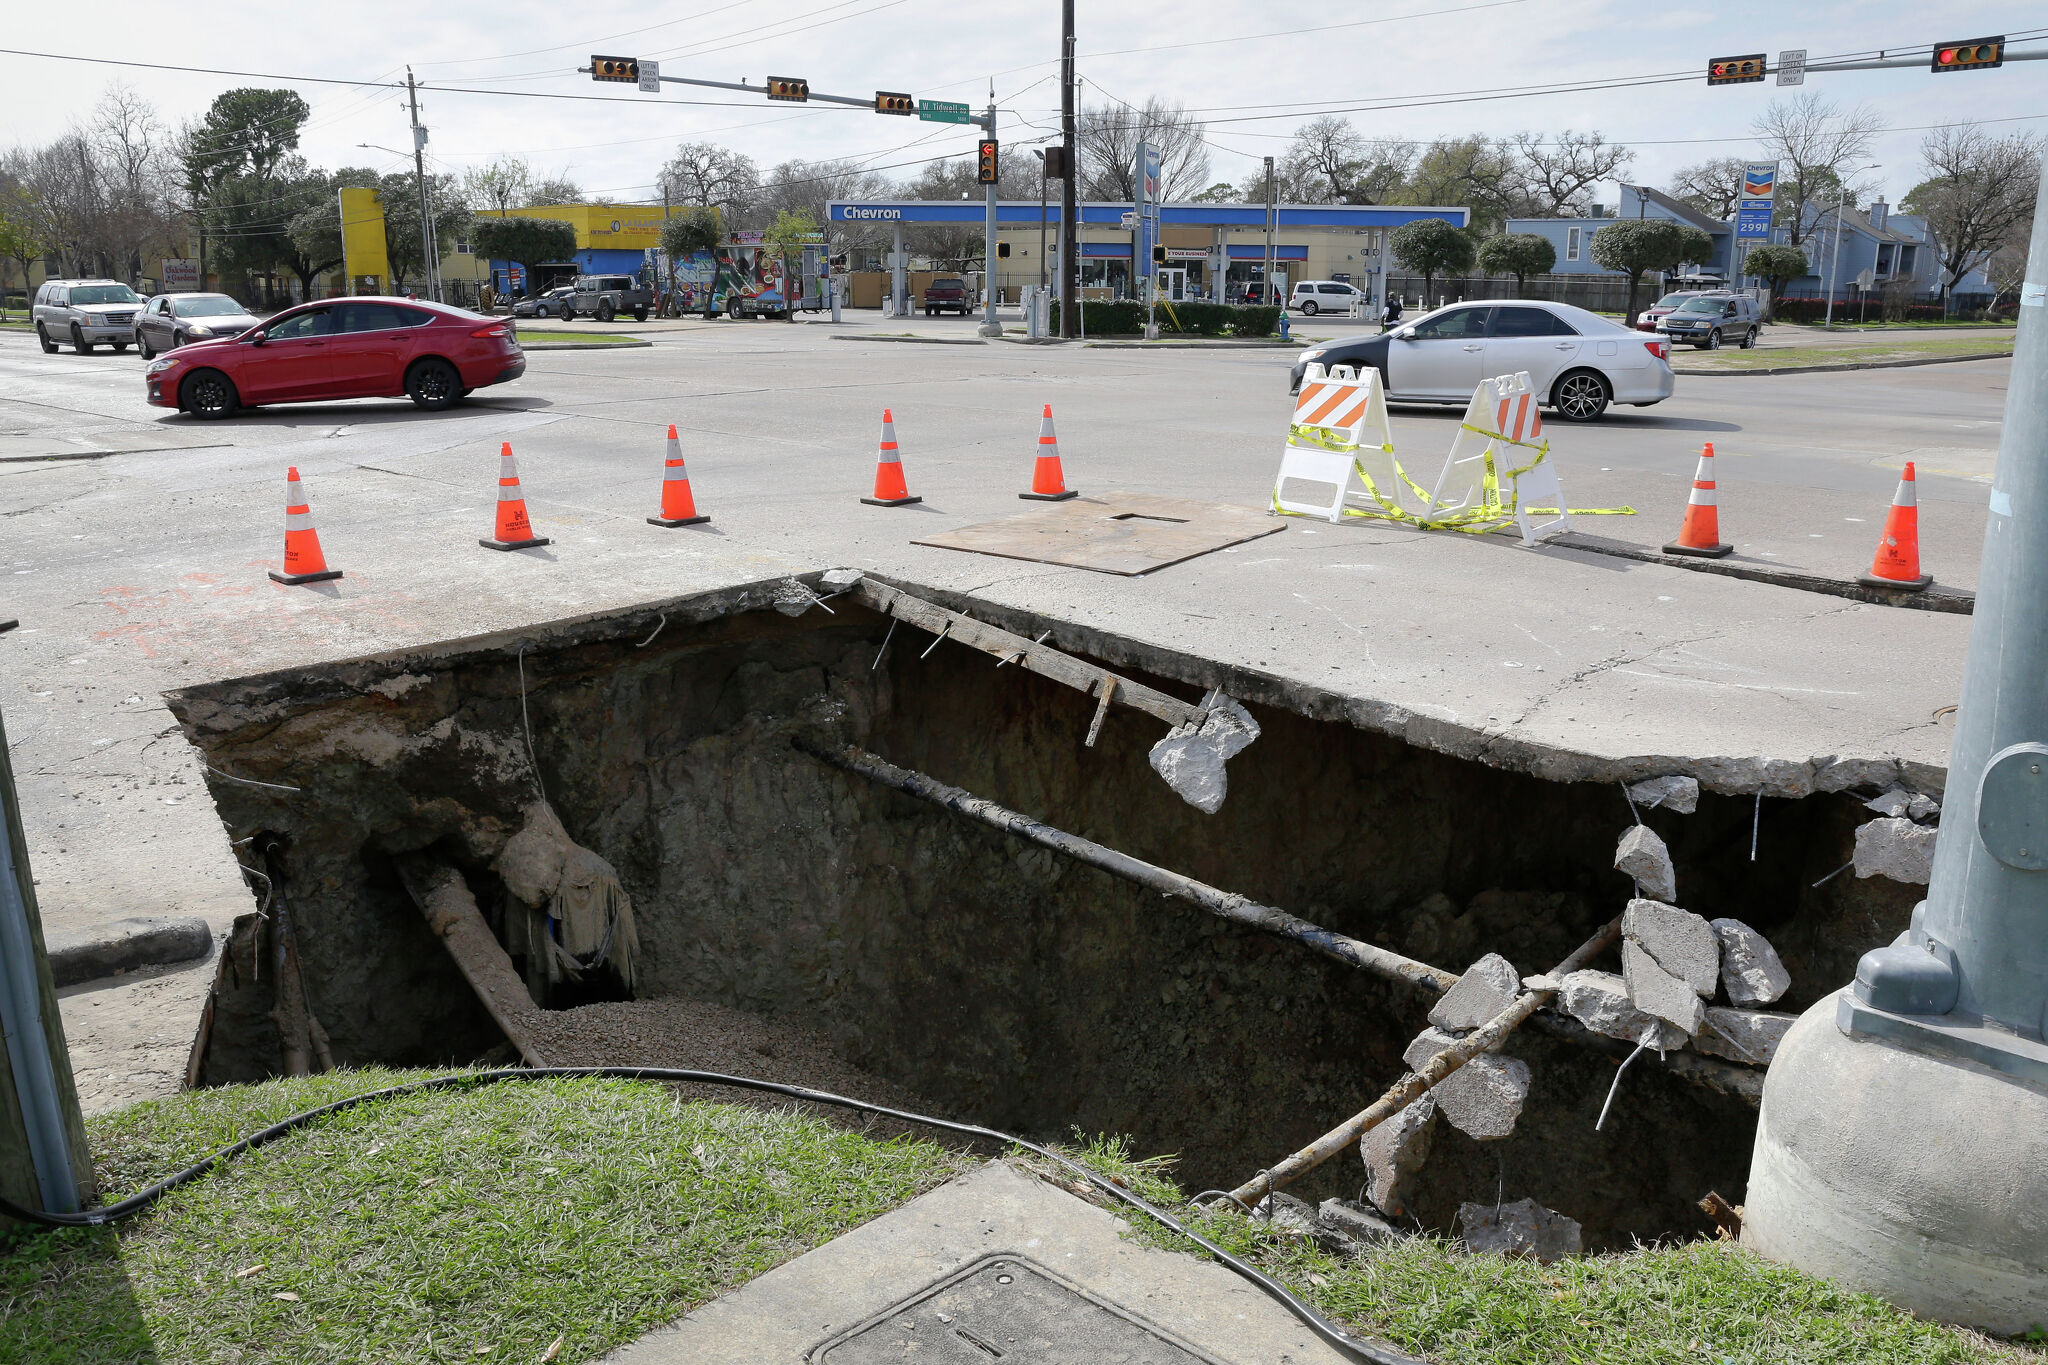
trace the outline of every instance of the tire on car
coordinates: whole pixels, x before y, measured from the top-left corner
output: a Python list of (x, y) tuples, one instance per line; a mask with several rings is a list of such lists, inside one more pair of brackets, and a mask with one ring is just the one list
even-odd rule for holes
[(201, 369), (186, 376), (179, 386), (179, 401), (182, 408), (200, 420), (219, 420), (232, 417), (240, 406), (238, 394), (231, 380), (222, 372), (212, 369)]
[(633, 310), (633, 315), (636, 322), (645, 322), (649, 315), (648, 309), (644, 307), (640, 307)]
[(156, 353), (145, 336), (138, 332), (135, 337), (139, 355), (146, 360), (154, 359)]
[(1554, 412), (1562, 421), (1589, 422), (1599, 419), (1612, 401), (1612, 391), (1605, 378), (1596, 371), (1584, 368), (1571, 370), (1560, 376), (1553, 386), (1551, 400)]
[(86, 341), (78, 324), (74, 322), (70, 328), (71, 340), (75, 353), (81, 355), (91, 354), (96, 344)]
[(460, 374), (450, 362), (438, 357), (426, 357), (414, 363), (406, 374), (406, 394), (422, 411), (441, 411), (460, 399), (462, 390)]
[(50, 338), (40, 322), (34, 325), (38, 341), (44, 353), (49, 354), (56, 354), (59, 349), (59, 344)]
[(616, 313), (610, 298), (604, 298), (599, 301), (596, 311), (597, 319), (602, 322), (609, 323), (614, 320)]
[(1747, 331), (1741, 345), (1742, 349), (1754, 349), (1758, 339), (1758, 328), (1752, 324)]
[(1306, 299), (1300, 306), (1300, 311), (1306, 316), (1315, 316), (1319, 311), (1319, 303), (1313, 299)]

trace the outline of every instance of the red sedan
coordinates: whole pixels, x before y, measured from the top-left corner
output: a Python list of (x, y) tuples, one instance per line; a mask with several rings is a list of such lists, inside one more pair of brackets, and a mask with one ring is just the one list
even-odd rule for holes
[(443, 409), (479, 388), (521, 377), (527, 364), (511, 324), (438, 303), (391, 298), (347, 298), (300, 306), (280, 313), (239, 337), (182, 346), (146, 367), (148, 403), (187, 411), (202, 419), (225, 419), (241, 408), (278, 403), (369, 397), (407, 397), (428, 412)]

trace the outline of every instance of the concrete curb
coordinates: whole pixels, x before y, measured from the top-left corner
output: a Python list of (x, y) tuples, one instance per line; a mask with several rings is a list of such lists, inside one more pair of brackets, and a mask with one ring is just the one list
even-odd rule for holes
[(947, 345), (987, 345), (989, 340), (982, 338), (953, 338), (883, 335), (868, 336), (845, 334), (832, 334), (834, 340)]
[(635, 339), (611, 340), (583, 342), (521, 342), (521, 349), (527, 351), (628, 349), (652, 347), (654, 342)]
[(110, 976), (120, 971), (205, 958), (213, 947), (213, 935), (203, 918), (153, 916), (129, 918), (105, 923), (88, 930), (52, 933), (47, 939), (47, 952), (55, 985), (62, 987)]
[(1748, 377), (1820, 373), (1914, 367), (2012, 357), (2012, 352), (2008, 350), (1951, 356), (1884, 361), (1850, 362), (1744, 370), (1673, 369), (1674, 375), (1693, 377)]
[(1872, 604), (1958, 614), (1974, 614), (1975, 592), (1936, 584), (1920, 591), (1874, 589), (1858, 581), (1721, 559), (1707, 559), (1666, 555), (1655, 548), (1576, 532), (1567, 532), (1543, 542), (1550, 547), (1583, 551), (1692, 571), (1753, 581)]

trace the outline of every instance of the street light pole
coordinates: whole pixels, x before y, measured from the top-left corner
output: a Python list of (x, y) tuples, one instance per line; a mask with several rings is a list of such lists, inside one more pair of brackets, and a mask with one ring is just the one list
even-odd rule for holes
[(1079, 316), (1076, 263), (1079, 247), (1079, 230), (1076, 179), (1078, 175), (1075, 93), (1075, 0), (1063, 0), (1062, 11), (1063, 29), (1061, 67), (1063, 169), (1061, 210), (1062, 216), (1060, 283), (1061, 317), (1060, 336), (1072, 338)]

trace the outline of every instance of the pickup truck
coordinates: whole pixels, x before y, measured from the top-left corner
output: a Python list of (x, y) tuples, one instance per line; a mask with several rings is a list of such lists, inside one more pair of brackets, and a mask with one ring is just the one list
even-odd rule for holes
[(564, 304), (567, 316), (591, 316), (606, 322), (612, 321), (619, 313), (631, 313), (636, 321), (646, 321), (653, 306), (652, 292), (629, 275), (577, 276)]
[(963, 317), (969, 315), (973, 306), (965, 281), (956, 277), (935, 279), (929, 282), (922, 294), (921, 301), (925, 315), (929, 317), (948, 310), (956, 311)]

